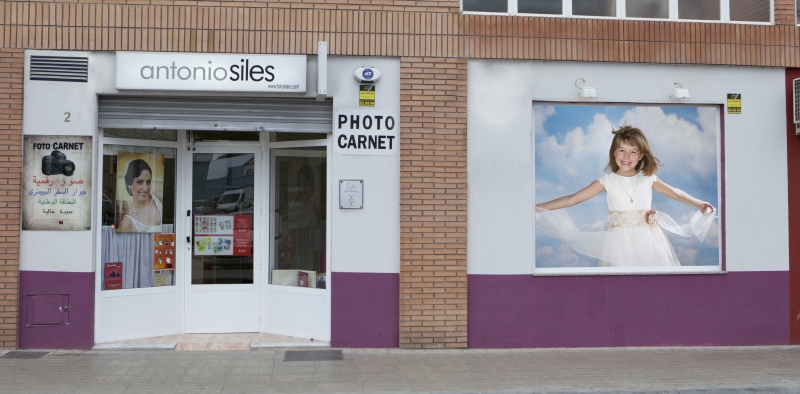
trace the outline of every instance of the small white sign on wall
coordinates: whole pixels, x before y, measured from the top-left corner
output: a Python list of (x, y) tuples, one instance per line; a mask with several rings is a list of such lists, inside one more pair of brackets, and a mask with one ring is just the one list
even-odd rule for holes
[(334, 115), (334, 153), (352, 155), (397, 155), (399, 151), (399, 115), (397, 111), (378, 109), (356, 108), (352, 109), (337, 109)]
[(340, 209), (363, 209), (363, 180), (340, 180)]

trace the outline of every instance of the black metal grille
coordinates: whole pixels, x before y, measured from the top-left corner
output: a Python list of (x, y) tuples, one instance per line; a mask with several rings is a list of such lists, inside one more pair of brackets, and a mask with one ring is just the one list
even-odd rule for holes
[(22, 351), (21, 351), (10, 351), (0, 357), (1, 358), (6, 358), (27, 359), (37, 359), (42, 357), (48, 354), (49, 352)]
[(87, 82), (88, 78), (88, 57), (68, 57), (46, 56), (31, 56), (30, 61), (30, 80), (43, 81), (78, 82)]
[(308, 351), (286, 351), (285, 356), (283, 361), (334, 361), (343, 359), (342, 352), (341, 350), (312, 350)]

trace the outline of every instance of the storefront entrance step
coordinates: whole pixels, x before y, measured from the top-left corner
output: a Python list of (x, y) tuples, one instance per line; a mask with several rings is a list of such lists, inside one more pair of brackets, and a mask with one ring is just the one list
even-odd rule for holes
[(312, 342), (273, 342), (263, 343), (259, 342), (253, 343), (249, 346), (252, 350), (267, 349), (284, 348), (307, 347), (330, 347), (330, 342), (318, 341), (314, 341)]
[(97, 344), (92, 347), (92, 350), (175, 350), (177, 343), (153, 343), (149, 344), (145, 343), (106, 343), (104, 344)]

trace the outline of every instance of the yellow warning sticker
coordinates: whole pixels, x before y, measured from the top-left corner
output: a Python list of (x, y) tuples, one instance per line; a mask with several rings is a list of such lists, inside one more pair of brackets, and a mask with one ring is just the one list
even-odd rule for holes
[(727, 114), (742, 114), (741, 101), (741, 94), (727, 94)]
[(375, 85), (369, 84), (371, 85), (360, 85), (359, 92), (359, 106), (374, 107), (375, 105)]

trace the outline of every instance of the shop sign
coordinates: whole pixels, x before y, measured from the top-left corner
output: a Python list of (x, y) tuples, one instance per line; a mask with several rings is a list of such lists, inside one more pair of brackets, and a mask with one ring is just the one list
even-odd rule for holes
[(22, 230), (62, 231), (91, 230), (92, 174), (92, 139), (88, 136), (25, 136), (23, 152), (23, 181), (21, 205), (22, 211)]
[(334, 115), (334, 153), (338, 154), (361, 155), (397, 155), (399, 151), (399, 115), (397, 111), (378, 109), (337, 109)]
[(116, 52), (116, 88), (120, 90), (169, 90), (192, 91), (228, 91), (300, 93), (306, 92), (306, 55), (197, 54), (181, 53), (126, 52)]

